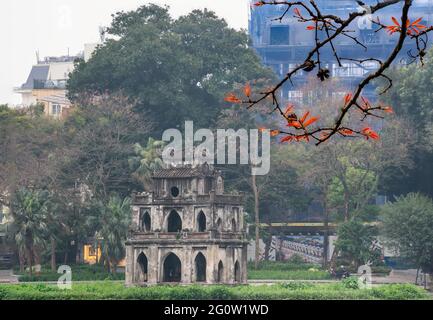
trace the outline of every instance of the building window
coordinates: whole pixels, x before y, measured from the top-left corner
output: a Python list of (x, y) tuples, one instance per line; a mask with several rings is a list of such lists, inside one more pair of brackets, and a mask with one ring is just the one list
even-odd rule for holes
[(139, 229), (140, 231), (149, 232), (151, 231), (151, 218), (148, 212), (147, 211), (143, 213), (140, 213), (139, 224)]
[(288, 100), (292, 102), (294, 102), (301, 103), (303, 100), (303, 92), (298, 90), (291, 90), (289, 91), (288, 92)]
[(289, 45), (289, 27), (287, 26), (272, 26), (270, 30), (270, 44), (273, 45)]
[(379, 43), (379, 38), (378, 38), (376, 33), (375, 30), (371, 29), (360, 29), (360, 34), (362, 41), (366, 44), (370, 44)]
[(206, 217), (202, 210), (200, 212), (197, 219), (198, 232), (205, 232), (206, 230)]
[(178, 197), (180, 192), (178, 187), (172, 187), (171, 190), (171, 195), (176, 198), (177, 197)]
[(60, 116), (61, 112), (61, 105), (57, 104), (52, 104), (52, 115), (56, 116)]

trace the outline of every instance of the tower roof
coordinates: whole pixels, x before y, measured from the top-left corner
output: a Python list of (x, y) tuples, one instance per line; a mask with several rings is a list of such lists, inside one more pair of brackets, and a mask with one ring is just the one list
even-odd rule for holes
[(219, 173), (218, 171), (211, 167), (207, 164), (203, 164), (195, 167), (191, 166), (172, 167), (165, 169), (161, 169), (154, 172), (152, 177), (155, 179), (178, 178), (183, 178), (206, 177), (213, 177)]

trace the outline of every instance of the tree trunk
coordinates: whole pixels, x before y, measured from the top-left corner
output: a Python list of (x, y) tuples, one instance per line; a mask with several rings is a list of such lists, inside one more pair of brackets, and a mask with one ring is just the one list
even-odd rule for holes
[(259, 193), (256, 182), (256, 177), (253, 173), (252, 176), (252, 187), (254, 195), (254, 199), (255, 223), (255, 269), (257, 269), (259, 264), (260, 246), (260, 228), (259, 223), (260, 225), (259, 206)]
[(32, 271), (33, 265), (33, 261), (32, 248), (30, 247), (25, 248), (27, 249), (27, 261), (28, 259), (27, 264), (28, 262), (30, 276), (34, 275), (33, 274), (33, 269)]
[(56, 242), (54, 237), (52, 235), (51, 240), (51, 271), (56, 272), (57, 268), (56, 267)]
[(344, 195), (344, 220), (345, 222), (349, 221), (349, 195), (345, 190)]
[(64, 255), (64, 265), (67, 265), (68, 263), (68, 257), (69, 251), (69, 247), (67, 247), (65, 252)]
[(80, 264), (81, 262), (81, 258), (82, 254), (81, 256), (82, 244), (81, 246), (80, 242), (76, 241), (76, 251), (75, 262), (76, 264)]
[(25, 270), (25, 252), (22, 251), (24, 250), (18, 249), (18, 255), (20, 267), (20, 272), (24, 272)]
[(33, 246), (33, 250), (32, 248), (34, 263), (35, 267), (38, 266), (40, 267), (36, 269), (36, 273), (38, 274), (40, 273), (41, 263), (41, 253), (38, 247)]

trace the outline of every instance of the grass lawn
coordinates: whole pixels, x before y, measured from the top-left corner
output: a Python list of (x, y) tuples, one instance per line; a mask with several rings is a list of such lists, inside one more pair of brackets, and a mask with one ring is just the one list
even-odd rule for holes
[(296, 282), (270, 285), (251, 286), (247, 285), (241, 286), (170, 286), (126, 287), (121, 283), (116, 283), (111, 280), (97, 283), (74, 283), (71, 290), (59, 290), (56, 285), (46, 284), (34, 284), (0, 285), (0, 300), (96, 300), (169, 300), (173, 299), (188, 300), (200, 299), (219, 300), (230, 300), (234, 299), (245, 300), (253, 299), (264, 300), (276, 299), (281, 300), (286, 299), (290, 300), (319, 299), (335, 300), (384, 299), (398, 300), (403, 299), (428, 299), (432, 297), (422, 289), (413, 285), (405, 284), (384, 285), (370, 289), (352, 289), (343, 282), (328, 284), (316, 284)]
[(329, 273), (321, 268), (320, 265), (304, 263), (283, 262), (267, 261), (259, 262), (259, 266), (256, 270), (253, 263), (248, 263), (248, 278), (252, 280), (321, 280), (332, 279)]
[(328, 272), (315, 269), (314, 271), (302, 270), (285, 271), (277, 270), (259, 270), (250, 269), (248, 272), (248, 279), (253, 280), (323, 280), (332, 279)]
[[(72, 279), (75, 281), (89, 281), (112, 280), (124, 280), (125, 276), (124, 273), (118, 273), (114, 274), (108, 273), (106, 269), (102, 266), (98, 265), (71, 265), (72, 275)], [(18, 269), (14, 269), (14, 274), (19, 275), (19, 282), (33, 282), (56, 281), (60, 278), (60, 274), (51, 271), (49, 266), (43, 266), (41, 272), (38, 274), (33, 273), (32, 277), (28, 272), (21, 273)]]

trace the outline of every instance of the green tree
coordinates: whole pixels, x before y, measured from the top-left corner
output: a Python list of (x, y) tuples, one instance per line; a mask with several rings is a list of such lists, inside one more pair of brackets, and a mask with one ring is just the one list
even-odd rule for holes
[(147, 122), (138, 117), (133, 111), (133, 107), (123, 96), (105, 96), (95, 103), (85, 106), (78, 107), (67, 119), (63, 129), (63, 144), (60, 159), (61, 174), (59, 178), (65, 187), (72, 188), (81, 184), (83, 188), (87, 189), (87, 193), (101, 200), (107, 200), (113, 192), (127, 197), (133, 190), (142, 188), (133, 176), (133, 172), (128, 163), (130, 157), (134, 156), (134, 144), (146, 137), (150, 127)]
[(119, 261), (125, 257), (125, 243), (131, 221), (131, 200), (128, 198), (122, 199), (117, 196), (111, 196), (107, 203), (105, 203), (97, 200), (98, 216), (100, 223), (100, 228), (96, 235), (102, 239), (102, 253), (109, 268), (112, 273), (115, 273)]
[(372, 263), (376, 262), (381, 253), (380, 249), (375, 245), (377, 233), (376, 227), (362, 224), (364, 223), (357, 220), (350, 220), (339, 225), (337, 233), (339, 237), (335, 243), (335, 250), (340, 253), (340, 257), (343, 261), (347, 261), (356, 269), (360, 266), (368, 263)]
[(81, 102), (90, 96), (121, 91), (136, 102), (135, 110), (145, 117), (150, 118), (154, 124), (153, 136), (159, 136), (164, 129), (183, 126), (185, 120), (193, 120), (198, 127), (212, 127), (225, 106), (223, 102), (224, 96), (237, 83), (244, 83), (250, 79), (273, 78), (274, 74), (263, 66), (259, 58), (252, 49), (248, 47), (249, 39), (245, 31), (237, 31), (228, 27), (227, 23), (212, 12), (196, 10), (175, 20), (169, 16), (168, 8), (150, 4), (129, 12), (120, 12), (113, 16), (113, 22), (106, 32), (109, 38), (98, 49), (88, 62), (79, 61), (75, 70), (71, 75), (68, 85), (70, 99)]
[(417, 193), (410, 193), (409, 195), (397, 197), (395, 202), (390, 203), (383, 207), (383, 226), (382, 231), (387, 240), (388, 245), (403, 257), (408, 259), (420, 268), (426, 273), (433, 274), (433, 202), (431, 198)]
[(402, 176), (399, 172), (394, 170), (390, 176), (382, 182), (386, 185), (388, 193), (398, 195), (410, 192), (420, 192), (433, 198), (433, 168), (431, 164), (433, 160), (433, 152), (431, 136), (433, 132), (433, 111), (431, 107), (433, 99), (433, 56), (430, 54), (426, 59), (424, 67), (415, 63), (405, 67), (391, 69), (388, 75), (393, 78), (399, 80), (394, 82), (393, 86), (383, 98), (385, 102), (392, 106), (396, 115), (402, 119), (404, 119), (407, 126), (414, 128), (414, 133), (411, 138), (414, 140), (409, 149), (410, 156), (415, 165)]
[[(35, 246), (42, 246), (46, 240), (47, 232), (49, 228), (48, 223), (48, 212), (49, 194), (47, 191), (37, 190), (19, 189), (16, 193), (12, 205), (13, 219), (11, 227), (11, 231), (18, 247), (21, 257), (25, 256), (30, 270), (31, 275), (35, 259)], [(21, 263), (21, 269), (23, 269), (23, 265)], [(22, 262), (23, 258), (19, 260)]]
[(163, 167), (162, 154), (162, 150), (165, 144), (164, 142), (149, 138), (147, 145), (143, 148), (138, 142), (134, 147), (135, 156), (130, 158), (129, 161), (130, 167), (134, 170), (134, 175), (137, 179), (143, 183), (145, 189), (150, 189), (152, 172)]
[(20, 110), (10, 109), (6, 104), (0, 107), (0, 203), (6, 206), (10, 206), (11, 198), (18, 189), (28, 186), (32, 186), (35, 188), (43, 188), (50, 183), (50, 176), (52, 172), (52, 158), (50, 157), (56, 149), (55, 139), (58, 126), (54, 121), (47, 119), (37, 112), (34, 107), (19, 109)]

